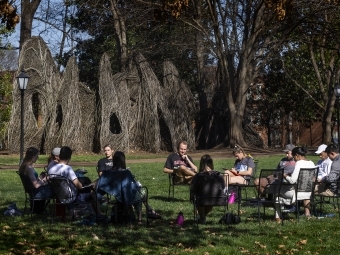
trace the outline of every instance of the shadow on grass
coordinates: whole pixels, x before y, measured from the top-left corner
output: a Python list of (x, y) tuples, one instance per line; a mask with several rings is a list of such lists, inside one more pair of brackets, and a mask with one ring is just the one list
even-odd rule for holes
[(187, 200), (188, 201), (189, 201), (189, 197), (188, 199), (178, 198), (174, 197), (173, 199), (172, 197), (168, 198), (167, 196), (161, 196), (157, 195), (155, 196), (149, 196), (149, 199), (160, 200), (158, 201), (169, 202), (182, 202)]

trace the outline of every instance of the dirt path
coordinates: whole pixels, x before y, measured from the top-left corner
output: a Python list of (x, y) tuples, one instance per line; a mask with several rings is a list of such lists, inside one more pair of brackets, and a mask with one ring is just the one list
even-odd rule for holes
[[(203, 155), (208, 154), (214, 159), (233, 158), (232, 149), (228, 148), (224, 148), (219, 150), (199, 150), (187, 153), (196, 161), (199, 161)], [(160, 162), (165, 163), (166, 159), (170, 152), (163, 152), (157, 154), (158, 158), (155, 158), (155, 154), (151, 153), (143, 152), (130, 152), (129, 155), (139, 155), (145, 157), (151, 156), (150, 158), (138, 159), (127, 159), (127, 164), (143, 163), (147, 163)], [(284, 155), (281, 149), (270, 149), (272, 150), (264, 149), (246, 149), (246, 153), (250, 153), (254, 158), (261, 156), (261, 157), (280, 154)], [(97, 162), (72, 162), (71, 160), (70, 165), (73, 167), (93, 167), (97, 166)], [(13, 170), (17, 170), (18, 166), (6, 166), (2, 165), (4, 166), (0, 166), (0, 170), (10, 169)], [(46, 166), (42, 164), (36, 164), (35, 167), (42, 168)]]

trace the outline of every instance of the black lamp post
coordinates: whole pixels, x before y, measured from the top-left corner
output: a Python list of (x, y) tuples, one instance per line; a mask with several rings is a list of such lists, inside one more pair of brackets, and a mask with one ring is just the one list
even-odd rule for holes
[(338, 145), (339, 147), (339, 141), (340, 143), (339, 138), (340, 133), (339, 118), (339, 105), (340, 89), (340, 85), (337, 83), (334, 87), (334, 91), (337, 101), (337, 131)]
[(22, 69), (21, 73), (16, 77), (17, 81), (18, 87), (21, 93), (21, 124), (20, 143), (20, 162), (19, 164), (20, 166), (23, 160), (24, 141), (24, 93), (27, 87), (28, 81), (30, 77), (26, 75), (26, 74), (23, 69)]

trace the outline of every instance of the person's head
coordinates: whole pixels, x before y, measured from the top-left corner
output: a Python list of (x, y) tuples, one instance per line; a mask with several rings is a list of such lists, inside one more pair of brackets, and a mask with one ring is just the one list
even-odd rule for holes
[(339, 153), (338, 147), (337, 146), (333, 144), (329, 144), (325, 150), (325, 151), (330, 159), (332, 160), (336, 159), (335, 158)]
[(181, 156), (186, 155), (187, 151), (187, 143), (186, 141), (182, 141), (178, 143), (178, 145), (177, 150), (179, 155)]
[(327, 159), (328, 157), (328, 156), (325, 150), (326, 150), (327, 146), (328, 145), (323, 144), (321, 145), (320, 145), (315, 153), (315, 154), (319, 155), (319, 157), (323, 160)]
[(66, 146), (62, 146), (64, 147), (61, 147), (59, 157), (60, 160), (64, 161), (68, 161), (70, 160), (72, 155), (72, 151), (70, 147)]
[(39, 152), (38, 148), (30, 147), (26, 150), (25, 156), (19, 170), (22, 173), (24, 173), (26, 169), (26, 166), (35, 163), (38, 158)]
[(241, 160), (246, 157), (246, 154), (242, 147), (238, 145), (235, 145), (235, 146), (232, 153), (233, 153), (233, 154), (237, 159)]
[(307, 152), (305, 148), (303, 147), (295, 147), (292, 151), (292, 155), (295, 161), (297, 161), (305, 159)]
[(109, 159), (112, 158), (113, 152), (114, 152), (113, 148), (110, 144), (106, 144), (103, 148), (104, 150), (105, 157)]
[(213, 160), (210, 155), (206, 154), (207, 155), (202, 156), (200, 161), (199, 172), (202, 172), (206, 171), (207, 167), (208, 167), (212, 170), (214, 169), (213, 162)]
[(53, 161), (51, 160), (58, 162), (59, 160), (60, 149), (59, 147), (55, 147), (51, 152), (50, 157), (49, 156), (48, 162)]
[(287, 144), (284, 150), (282, 151), (285, 152), (288, 159), (292, 159), (293, 158), (292, 153), (292, 151), (295, 147), (295, 145), (291, 144)]
[(126, 164), (125, 155), (124, 153), (120, 151), (116, 151), (113, 156), (113, 167), (118, 169), (119, 168), (126, 169)]

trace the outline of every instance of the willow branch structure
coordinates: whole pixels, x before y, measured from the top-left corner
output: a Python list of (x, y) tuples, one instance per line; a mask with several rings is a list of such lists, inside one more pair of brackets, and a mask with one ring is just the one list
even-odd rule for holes
[[(31, 78), (25, 94), (25, 147), (34, 146), (47, 154), (54, 146), (69, 146), (76, 151), (89, 152), (93, 151), (95, 138), (99, 136), (100, 148), (105, 144), (110, 143), (118, 150), (128, 151), (133, 150), (141, 150), (153, 152), (158, 152), (162, 150), (176, 150), (177, 143), (181, 140), (187, 140), (191, 150), (195, 149), (195, 135), (192, 123), (195, 109), (193, 96), (189, 88), (179, 77), (178, 72), (174, 65), (169, 61), (164, 62), (163, 66), (164, 74), (163, 81), (160, 82), (151, 67), (143, 56), (139, 54), (131, 58), (129, 67), (126, 72), (113, 74), (108, 54), (104, 54), (100, 62), (99, 87), (98, 91), (100, 100), (99, 107), (95, 102), (95, 93), (79, 81), (79, 72), (75, 57), (70, 58), (63, 73), (59, 73), (49, 50), (43, 40), (39, 37), (33, 37), (23, 45), (19, 60), (19, 70), (23, 69)], [(14, 153), (19, 151), (20, 99), (20, 93), (13, 83), (13, 103), (11, 119), (9, 125), (9, 150)], [(99, 129), (99, 134), (94, 131)]]

